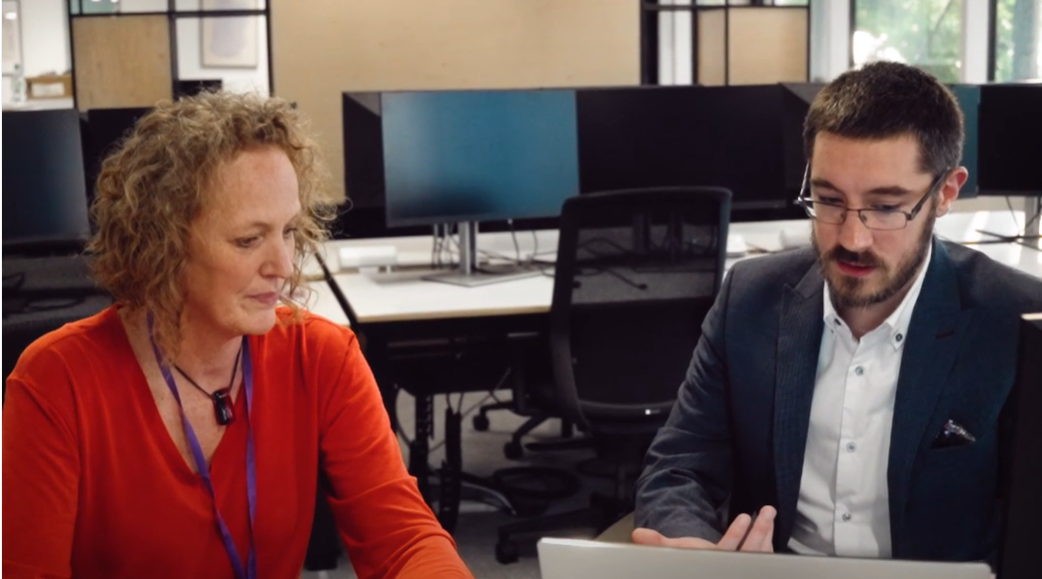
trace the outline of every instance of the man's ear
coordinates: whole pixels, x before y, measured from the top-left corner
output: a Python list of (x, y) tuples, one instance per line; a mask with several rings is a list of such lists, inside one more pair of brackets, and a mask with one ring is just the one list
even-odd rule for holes
[(935, 210), (935, 215), (939, 217), (949, 213), (952, 204), (958, 197), (961, 188), (966, 182), (969, 176), (968, 171), (965, 167), (961, 166), (949, 172), (940, 188), (939, 193), (940, 199)]

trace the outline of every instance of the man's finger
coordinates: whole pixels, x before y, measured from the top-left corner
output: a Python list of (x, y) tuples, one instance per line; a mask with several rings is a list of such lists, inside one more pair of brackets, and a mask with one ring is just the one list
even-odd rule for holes
[(694, 549), (712, 549), (716, 546), (711, 542), (698, 538), (688, 537), (669, 538), (654, 530), (645, 528), (636, 528), (631, 535), (632, 541), (636, 544), (677, 548)]
[(776, 514), (776, 510), (770, 506), (765, 506), (760, 511), (755, 521), (752, 525), (741, 548), (742, 551), (753, 551), (758, 552), (768, 550), (772, 550), (773, 530)]
[(765, 539), (762, 550), (763, 552), (774, 553), (773, 544), (774, 525), (772, 524), (767, 536)]
[(751, 522), (751, 517), (746, 514), (740, 514), (735, 519), (719, 542), (717, 543), (716, 548), (720, 550), (728, 550), (732, 551), (737, 550), (748, 530)]
[(664, 546), (665, 537), (656, 531), (646, 528), (636, 528), (631, 534), (631, 541), (636, 544)]

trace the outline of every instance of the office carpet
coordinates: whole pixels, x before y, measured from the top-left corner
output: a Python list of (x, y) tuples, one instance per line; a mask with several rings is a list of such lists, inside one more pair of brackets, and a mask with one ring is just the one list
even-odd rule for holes
[[(464, 501), (455, 537), (461, 556), (477, 579), (538, 579), (540, 575), (533, 541), (522, 541), (520, 561), (507, 565), (497, 563), (494, 550), (499, 526), (521, 519), (479, 502)], [(480, 476), (489, 476), (497, 469), (510, 466), (529, 465), (560, 467), (578, 473), (578, 465), (594, 457), (592, 449), (533, 453), (528, 452), (518, 461), (507, 460), (503, 454), (503, 445), (510, 440), (510, 434), (526, 420), (506, 410), (490, 412), (490, 429), (485, 432), (474, 431), (470, 418), (476, 411), (463, 418), (463, 463), (465, 471)], [(611, 479), (580, 474), (584, 486), (575, 497), (553, 503), (548, 513), (561, 512), (585, 507), (591, 490), (608, 495), (614, 490)], [(356, 577), (348, 562), (342, 558), (337, 570), (302, 573), (302, 579), (347, 579)], [(397, 402), (398, 413), (405, 431), (410, 437), (413, 429), (413, 398), (403, 393)], [(527, 442), (556, 439), (559, 435), (560, 421), (552, 420), (542, 425), (526, 438)], [(434, 414), (437, 432), (432, 443), (432, 449), (441, 442), (442, 420), (446, 405), (444, 397), (436, 399)], [(477, 406), (486, 396), (483, 392), (464, 395), (463, 411)], [(592, 538), (592, 530), (574, 530), (553, 535), (581, 538)], [(431, 465), (439, 465), (444, 455), (440, 446), (431, 453)], [(508, 392), (500, 391), (496, 393), (501, 399), (510, 397)], [(456, 408), (458, 397), (453, 395), (452, 404)], [(493, 402), (487, 398), (484, 403)]]

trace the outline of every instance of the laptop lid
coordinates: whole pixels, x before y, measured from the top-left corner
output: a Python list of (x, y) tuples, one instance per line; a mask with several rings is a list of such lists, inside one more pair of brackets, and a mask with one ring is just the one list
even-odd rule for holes
[(946, 563), (915, 561), (824, 557), (797, 555), (690, 550), (566, 539), (541, 539), (537, 546), (542, 579), (572, 579), (592, 577), (603, 579), (692, 579), (725, 577), (729, 579), (761, 579), (765, 577), (776, 579), (921, 579), (991, 579), (990, 567), (983, 563)]

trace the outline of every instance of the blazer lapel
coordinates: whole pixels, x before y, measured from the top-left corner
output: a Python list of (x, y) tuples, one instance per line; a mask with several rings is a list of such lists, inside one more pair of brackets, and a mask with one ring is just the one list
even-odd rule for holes
[(776, 522), (775, 545), (787, 543), (794, 524), (800, 484), (823, 326), (823, 282), (816, 262), (796, 287), (785, 285), (778, 331), (773, 436), (778, 516)]
[(907, 501), (913, 463), (923, 443), (928, 424), (942, 396), (947, 377), (957, 357), (959, 346), (972, 313), (971, 309), (962, 310), (961, 306), (956, 275), (947, 253), (942, 244), (935, 241), (932, 259), (910, 322), (907, 339), (904, 346), (896, 393), (888, 463), (888, 482), (891, 536), (894, 557), (901, 557), (900, 547), (903, 543), (904, 513)]

